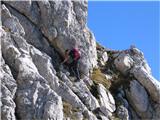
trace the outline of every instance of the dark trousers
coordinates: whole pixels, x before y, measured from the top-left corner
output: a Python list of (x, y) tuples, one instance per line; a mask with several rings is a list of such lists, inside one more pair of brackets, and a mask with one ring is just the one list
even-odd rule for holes
[(71, 63), (70, 63), (69, 67), (71, 72), (75, 75), (73, 76), (76, 76), (77, 79), (80, 80), (79, 69), (78, 71), (79, 64), (79, 60), (75, 60)]

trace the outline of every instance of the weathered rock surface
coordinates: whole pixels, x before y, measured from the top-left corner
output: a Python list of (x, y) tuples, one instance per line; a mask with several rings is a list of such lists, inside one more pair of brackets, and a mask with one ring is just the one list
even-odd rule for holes
[(83, 81), (78, 82), (80, 83), (75, 83), (73, 87), (72, 88), (72, 89), (79, 97), (90, 110), (93, 110), (99, 107), (99, 104), (97, 100), (91, 93)]
[(153, 77), (148, 73), (147, 72), (144, 68), (145, 67), (136, 66), (132, 69), (131, 73), (132, 72), (135, 77), (146, 89), (150, 95), (153, 100), (159, 103), (160, 103), (160, 83)]
[(127, 108), (126, 108), (123, 106), (118, 106), (117, 111), (117, 115), (120, 119), (125, 120), (129, 120), (129, 116)]
[(152, 117), (152, 111), (151, 107), (149, 103), (149, 99), (148, 95), (143, 86), (139, 85), (141, 84), (139, 83), (135, 80), (134, 80), (132, 81), (131, 81), (130, 85), (130, 89), (127, 91), (126, 89), (126, 95), (129, 102), (132, 106), (138, 115), (144, 119), (148, 119), (146, 118), (151, 119)]
[[(63, 116), (62, 107), (63, 109), (61, 97), (56, 94), (50, 87), (51, 86), (47, 85), (47, 80), (45, 80), (41, 75), (40, 76), (36, 67), (32, 61), (32, 59), (29, 53), (29, 46), (22, 37), (14, 34), (11, 34), (7, 33), (2, 40), (2, 53), (4, 56), (4, 58), (8, 63), (11, 66), (17, 71), (16, 79), (18, 87), (16, 94), (15, 100), (16, 106), (16, 113), (18, 113), (16, 117), (19, 119), (56, 119), (63, 119)], [(18, 55), (17, 56), (15, 51), (17, 51)], [(13, 60), (13, 62), (11, 61), (9, 60)]]
[[(23, 2), (17, 1), (13, 2), (9, 1), (4, 1), (7, 5), (12, 7), (12, 8), (18, 12), (19, 13), (15, 13), (12, 9), (14, 16), (19, 16), (19, 14), (21, 14), (20, 19), (25, 28), (25, 32), (28, 33), (25, 37), (32, 43), (37, 46), (35, 42), (46, 44), (44, 39), (47, 39), (55, 48), (60, 54), (64, 55), (64, 51), (67, 49), (75, 47), (75, 44), (80, 49), (81, 53), (82, 56), (80, 61), (81, 63), (80, 69), (85, 73), (88, 73), (91, 68), (95, 66), (96, 66), (97, 62), (96, 63), (97, 58), (96, 47), (95, 39), (93, 35), (87, 27), (86, 25), (87, 11), (87, 2), (85, 1), (51, 1), (45, 0), (47, 1), (29, 1)], [(47, 44), (46, 46), (42, 49), (47, 49)], [(32, 36), (33, 32), (35, 34)], [(26, 24), (24, 21), (25, 18)], [(38, 46), (41, 47), (41, 45)], [(38, 28), (39, 30), (36, 29)], [(36, 42), (35, 41), (36, 38)]]
[(100, 102), (100, 109), (103, 113), (104, 114), (107, 116), (110, 116), (112, 112), (116, 111), (115, 110), (115, 102), (113, 97), (109, 91), (101, 84), (98, 85), (98, 90)]
[(126, 75), (129, 69), (131, 69), (131, 68), (133, 65), (133, 61), (131, 57), (130, 58), (129, 54), (122, 53), (115, 59), (114, 63), (117, 69), (125, 75)]
[[(3, 59), (1, 51), (0, 52), (0, 60), (1, 58), (0, 63), (1, 61), (0, 68), (0, 72), (1, 88), (1, 95), (0, 93), (1, 100), (0, 104), (1, 108), (1, 119), (12, 120), (16, 120), (15, 113), (15, 109), (16, 105), (13, 99), (15, 98), (15, 94), (17, 89), (17, 85), (15, 80), (12, 75), (9, 67), (5, 63), (4, 59)], [(1, 33), (0, 35), (2, 40), (3, 38), (4, 40), (4, 32), (3, 34), (2, 29), (0, 29)]]
[[(133, 119), (147, 119), (158, 120), (160, 117), (160, 84), (152, 75), (151, 70), (141, 51), (134, 46), (127, 50), (121, 51), (116, 51), (107, 49), (96, 44), (94, 36), (87, 26), (87, 1), (57, 1), (59, 0), (51, 1), (47, 0), (43, 1), (30, 1), (2, 1), (1, 9), (0, 32), (1, 39), (0, 44), (0, 58), (1, 62), (0, 67), (1, 93), (1, 100), (0, 104), (1, 108), (1, 116), (2, 120), (14, 120), (18, 119), (27, 120), (37, 119), (52, 120), (71, 120), (73, 119), (80, 120), (84, 119), (89, 120), (109, 120), (115, 117), (125, 120)], [(78, 47), (81, 53), (80, 68), (83, 77), (80, 82), (75, 82), (75, 76), (70, 77), (70, 72), (65, 64), (60, 66), (61, 58), (64, 54), (65, 49), (71, 48)], [(98, 70), (99, 69), (104, 78), (100, 78), (98, 82), (91, 79), (89, 71), (92, 71), (95, 66)], [(64, 105), (65, 101), (74, 109), (66, 114), (67, 109)], [(107, 79), (106, 83), (110, 81), (112, 83), (110, 89), (105, 88), (103, 84)]]
[[(125, 96), (135, 112), (137, 113), (138, 117), (142, 118), (143, 119), (157, 119), (160, 117), (156, 114), (160, 112), (155, 109), (154, 106), (159, 106), (160, 98), (160, 82), (155, 79), (151, 74), (151, 70), (146, 61), (144, 58), (143, 54), (140, 50), (136, 48), (131, 46), (132, 47), (128, 50), (123, 51), (119, 53), (118, 57), (116, 58), (115, 59), (114, 63), (117, 70), (119, 70), (122, 74), (127, 75), (131, 81), (127, 81), (130, 83), (126, 86), (127, 85), (123, 85), (127, 87), (126, 92), (126, 96)], [(125, 61), (124, 56), (128, 56), (125, 64)], [(132, 118), (135, 119), (137, 118), (136, 114), (135, 117)], [(133, 116), (132, 112), (131, 115)], [(131, 112), (130, 110), (128, 109), (130, 112)]]
[(23, 36), (25, 33), (23, 28), (21, 24), (20, 24), (18, 19), (12, 15), (11, 14), (8, 9), (7, 9), (5, 5), (3, 5), (1, 6), (1, 10), (2, 14), (1, 12), (2, 16), (2, 23), (4, 26), (10, 30), (10, 32), (14, 33), (15, 32)]
[(98, 57), (98, 58), (100, 65), (100, 66), (104, 66), (108, 60), (108, 55), (106, 51), (97, 50), (98, 55), (97, 53)]

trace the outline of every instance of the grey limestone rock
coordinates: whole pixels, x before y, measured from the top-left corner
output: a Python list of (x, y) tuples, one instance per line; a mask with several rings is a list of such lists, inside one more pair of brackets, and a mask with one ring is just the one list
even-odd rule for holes
[(100, 109), (106, 116), (110, 116), (108, 115), (110, 114), (116, 110), (115, 103), (115, 101), (113, 97), (109, 91), (101, 84), (98, 85), (98, 90), (100, 102)]
[(131, 68), (133, 65), (133, 61), (129, 54), (128, 55), (124, 53), (122, 53), (115, 59), (114, 63), (117, 69), (125, 75), (127, 74), (129, 69), (131, 69)]
[(147, 93), (144, 87), (140, 85), (140, 83), (138, 81), (134, 80), (132, 81), (131, 81), (130, 85), (130, 89), (128, 90), (126, 90), (126, 95), (129, 102), (132, 106), (138, 115), (144, 119), (148, 118), (149, 119), (153, 118), (152, 117), (152, 110), (151, 106), (149, 102), (149, 98)]
[[(160, 118), (160, 83), (152, 76), (150, 67), (144, 57), (143, 53), (133, 45), (129, 50), (120, 51), (112, 50), (102, 47), (96, 43), (94, 35), (87, 26), (88, 4), (86, 0), (76, 1), (69, 0), (65, 1), (58, 0), (28, 1), (1, 1), (1, 7), (0, 34), (1, 38), (0, 43), (0, 63), (1, 99), (0, 103), (1, 109), (1, 117), (5, 120), (14, 120), (18, 119), (29, 120), (34, 119), (38, 120), (42, 119), (47, 120), (72, 120), (72, 117), (66, 117), (64, 112), (63, 103), (64, 101), (68, 102), (71, 106), (77, 110), (74, 114), (76, 120), (80, 120), (84, 119), (91, 120), (96, 120), (100, 119), (104, 120), (108, 120), (112, 118), (112, 113), (116, 111), (118, 118), (126, 120), (131, 119), (151, 119), (156, 120)], [(82, 75), (81, 81), (77, 82), (73, 81), (75, 76), (70, 77), (68, 66), (64, 65), (60, 65), (64, 56), (65, 50), (74, 48), (74, 47), (78, 48), (81, 54), (79, 70)], [(93, 68), (99, 68), (105, 78), (98, 81), (92, 80), (91, 81)], [(102, 85), (104, 79), (111, 83), (111, 88), (115, 88), (109, 90)], [(117, 105), (118, 101), (117, 100), (121, 101), (121, 105)], [(118, 90), (118, 94), (114, 92)], [(97, 57), (99, 58), (97, 62)], [(116, 96), (114, 101), (115, 94)]]

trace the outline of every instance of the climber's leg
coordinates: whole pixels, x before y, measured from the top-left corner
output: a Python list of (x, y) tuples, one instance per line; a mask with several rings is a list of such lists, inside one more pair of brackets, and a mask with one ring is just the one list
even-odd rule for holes
[(75, 72), (74, 71), (74, 63), (72, 62), (71, 64), (70, 62), (69, 69), (71, 76), (76, 76)]
[(79, 68), (79, 64), (78, 63), (79, 61), (78, 60), (74, 62), (73, 70), (74, 70), (77, 80), (80, 80), (80, 76), (78, 68)]

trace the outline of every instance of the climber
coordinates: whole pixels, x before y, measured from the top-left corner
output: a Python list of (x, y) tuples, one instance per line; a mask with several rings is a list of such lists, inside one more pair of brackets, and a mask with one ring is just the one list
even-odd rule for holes
[(80, 81), (80, 77), (78, 67), (78, 65), (80, 57), (80, 53), (78, 49), (74, 48), (70, 50), (68, 48), (65, 52), (65, 58), (63, 62), (61, 64), (67, 63), (71, 72), (75, 75), (77, 79), (76, 79), (75, 83), (76, 82)]

